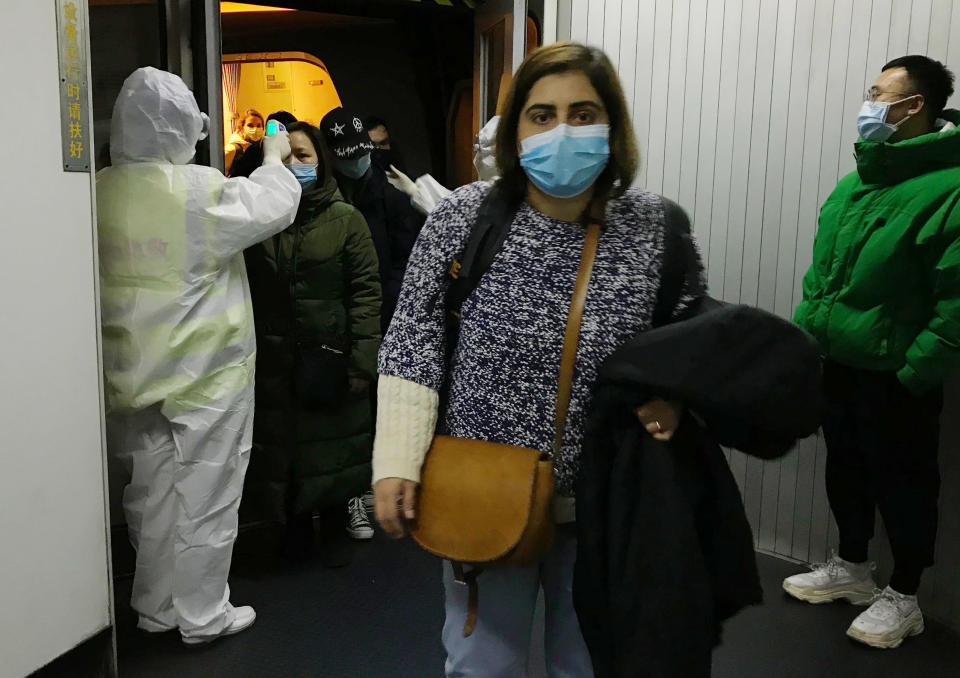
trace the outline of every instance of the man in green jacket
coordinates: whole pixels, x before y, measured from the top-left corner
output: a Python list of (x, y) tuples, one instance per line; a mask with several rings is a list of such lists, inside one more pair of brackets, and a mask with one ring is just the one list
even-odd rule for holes
[[(821, 210), (812, 264), (803, 282), (803, 298), (794, 319), (818, 339), (825, 355), (824, 376), (827, 406), (823, 426), (827, 446), (826, 485), (831, 508), (839, 528), (839, 552), (811, 572), (787, 578), (782, 586), (791, 595), (814, 604), (842, 598), (870, 607), (853, 622), (846, 634), (874, 647), (898, 647), (905, 637), (923, 632), (923, 619), (916, 596), (923, 570), (933, 564), (938, 512), (939, 473), (937, 459), (943, 382), (960, 364), (960, 132), (960, 112), (943, 110), (953, 90), (953, 75), (943, 64), (923, 56), (906, 56), (888, 63), (869, 91), (858, 118), (857, 170), (842, 179)], [(889, 586), (877, 596), (867, 553), (877, 506), (882, 515), (896, 562)]]

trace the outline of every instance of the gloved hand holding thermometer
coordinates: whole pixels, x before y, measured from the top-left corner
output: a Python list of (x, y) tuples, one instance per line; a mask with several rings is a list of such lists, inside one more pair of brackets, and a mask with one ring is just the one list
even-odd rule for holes
[(282, 164), (283, 159), (290, 155), (291, 151), (288, 133), (284, 125), (278, 121), (274, 120), (267, 120), (266, 134), (263, 140), (263, 165), (274, 164)]

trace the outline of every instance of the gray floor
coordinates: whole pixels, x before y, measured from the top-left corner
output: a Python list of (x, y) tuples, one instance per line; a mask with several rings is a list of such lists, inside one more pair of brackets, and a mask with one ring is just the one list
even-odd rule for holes
[[(134, 630), (135, 619), (127, 604), (131, 580), (122, 578), (116, 585), (121, 678), (441, 678), (444, 659), (439, 641), (442, 610), (438, 563), (408, 542), (394, 543), (380, 537), (372, 543), (354, 545), (354, 563), (341, 570), (326, 570), (318, 563), (292, 567), (275, 558), (262, 534), (246, 533), (238, 541), (232, 583), (234, 603), (255, 605), (259, 616), (253, 629), (197, 650), (183, 647), (177, 634), (149, 635)], [(780, 594), (781, 577), (797, 571), (796, 566), (767, 556), (758, 556), (767, 600), (763, 606), (747, 610), (726, 625), (724, 643), (715, 653), (714, 678), (957, 678), (960, 674), (960, 636), (932, 622), (926, 632), (891, 652), (862, 647), (844, 637), (844, 630), (860, 609), (845, 605), (807, 606)], [(542, 651), (535, 641), (529, 678), (544, 678)]]

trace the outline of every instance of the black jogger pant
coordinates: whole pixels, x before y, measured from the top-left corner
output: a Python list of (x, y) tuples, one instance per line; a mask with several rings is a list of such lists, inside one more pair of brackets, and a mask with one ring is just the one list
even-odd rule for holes
[(826, 405), (823, 428), (828, 451), (826, 470), (826, 488), (832, 512), (839, 528), (840, 539), (839, 556), (850, 562), (866, 562), (868, 542), (873, 537), (875, 510), (878, 506), (889, 537), (896, 569), (889, 585), (900, 593), (915, 594), (924, 568), (933, 564), (937, 526), (940, 477), (938, 465), (939, 419), (943, 403), (942, 386), (919, 396), (911, 393), (897, 380), (895, 373), (860, 370), (827, 361), (824, 374)]

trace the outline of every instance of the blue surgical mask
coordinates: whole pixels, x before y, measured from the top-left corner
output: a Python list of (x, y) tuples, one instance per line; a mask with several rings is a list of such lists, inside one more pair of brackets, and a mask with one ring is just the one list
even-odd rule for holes
[(520, 163), (530, 180), (542, 191), (548, 195), (559, 198), (570, 198), (579, 195), (592, 186), (607, 165), (609, 157), (609, 125), (570, 126), (562, 124), (549, 131), (524, 139), (521, 143)]
[(293, 174), (301, 185), (304, 190), (313, 183), (317, 181), (317, 164), (304, 164), (295, 163), (285, 165)]
[(876, 142), (886, 142), (911, 115), (906, 116), (896, 124), (886, 123), (890, 107), (908, 100), (913, 97), (908, 97), (897, 102), (865, 101), (859, 113), (857, 122), (859, 135), (864, 140)]
[(335, 163), (338, 172), (351, 179), (359, 179), (365, 175), (371, 165), (371, 157), (369, 153), (353, 160), (337, 159)]

